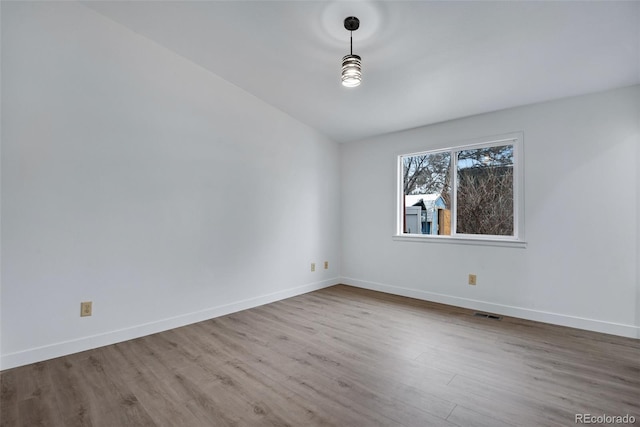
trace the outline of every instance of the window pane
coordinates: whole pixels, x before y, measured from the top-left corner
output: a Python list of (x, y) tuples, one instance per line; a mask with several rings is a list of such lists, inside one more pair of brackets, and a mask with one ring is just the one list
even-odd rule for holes
[(513, 154), (513, 145), (506, 145), (458, 151), (457, 174), (456, 213), (456, 232), (462, 234), (472, 234), (514, 236)]
[(450, 213), (451, 205), (451, 153), (447, 151), (402, 157), (403, 169), (403, 186), (404, 190), (403, 211), (403, 232), (414, 234), (429, 234), (436, 235), (451, 234), (451, 217)]

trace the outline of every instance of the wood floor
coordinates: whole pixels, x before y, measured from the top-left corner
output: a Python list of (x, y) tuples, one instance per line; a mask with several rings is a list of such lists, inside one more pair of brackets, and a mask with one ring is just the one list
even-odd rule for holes
[(494, 320), (474, 316), (471, 311), (343, 286), (337, 286), (159, 334), (1, 372), (1, 426), (346, 426), (574, 426), (575, 414), (632, 415), (640, 426), (640, 341), (509, 318)]

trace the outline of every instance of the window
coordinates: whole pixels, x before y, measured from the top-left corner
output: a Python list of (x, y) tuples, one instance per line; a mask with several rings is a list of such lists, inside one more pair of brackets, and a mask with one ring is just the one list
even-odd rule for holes
[(523, 189), (521, 160), (522, 150), (522, 134), (513, 134), (495, 138), (487, 138), (451, 148), (400, 155), (398, 159), (399, 178), (398, 237), (454, 239), (461, 240), (519, 242), (523, 241)]

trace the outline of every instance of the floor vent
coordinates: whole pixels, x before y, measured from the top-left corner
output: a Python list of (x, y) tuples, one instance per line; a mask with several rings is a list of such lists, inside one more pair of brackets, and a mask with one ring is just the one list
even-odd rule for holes
[(479, 317), (495, 320), (501, 320), (502, 318), (502, 316), (500, 316), (492, 314), (476, 312), (475, 311), (474, 316)]

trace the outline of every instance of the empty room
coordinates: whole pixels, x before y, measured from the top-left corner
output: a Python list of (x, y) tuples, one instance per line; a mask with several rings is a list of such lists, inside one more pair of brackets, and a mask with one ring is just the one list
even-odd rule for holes
[(0, 1), (1, 141), (0, 426), (346, 426), (502, 426), (640, 425), (640, 2), (634, 1), (41, 1)]

